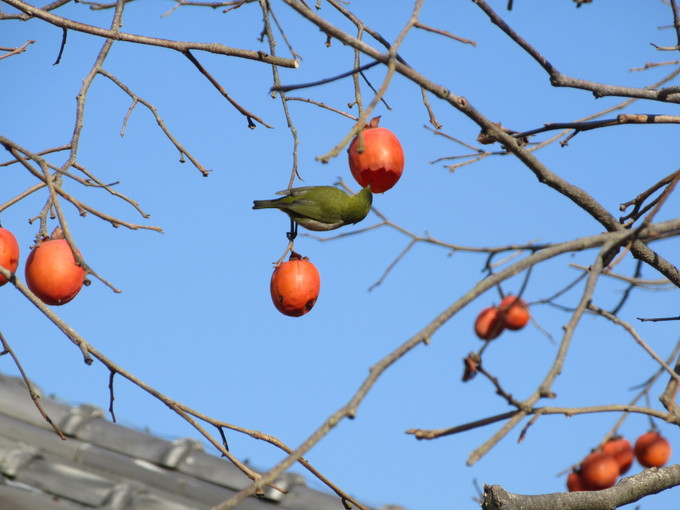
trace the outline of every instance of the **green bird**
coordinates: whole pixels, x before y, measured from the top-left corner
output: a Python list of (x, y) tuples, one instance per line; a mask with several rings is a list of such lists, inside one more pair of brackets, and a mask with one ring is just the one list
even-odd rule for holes
[[(276, 194), (285, 196), (281, 198), (270, 200), (255, 200), (253, 209), (275, 208), (284, 212), (290, 217), (291, 221), (313, 231), (326, 231), (336, 229), (349, 224), (354, 224), (364, 219), (369, 212), (372, 202), (372, 193), (369, 187), (364, 188), (359, 192), (353, 195), (349, 195), (343, 190), (333, 186), (309, 186), (284, 190)], [(293, 225), (293, 232), (297, 229)]]

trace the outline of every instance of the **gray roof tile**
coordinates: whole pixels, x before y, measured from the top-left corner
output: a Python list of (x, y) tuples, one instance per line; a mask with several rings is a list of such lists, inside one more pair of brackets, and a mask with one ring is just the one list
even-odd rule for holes
[[(39, 413), (29, 395), (23, 380), (0, 374), (0, 508), (10, 510), (33, 510), (47, 508), (57, 510), (103, 509), (110, 510), (207, 510), (247, 485), (250, 480), (228, 461), (205, 452), (201, 443), (192, 439), (164, 440), (153, 435), (108, 421), (101, 409), (90, 405), (70, 406), (42, 396), (40, 402), (49, 416), (68, 438), (62, 441)], [(238, 506), (239, 510), (344, 510), (339, 497), (307, 488), (301, 475), (286, 473), (276, 484), (290, 487), (286, 495), (274, 490), (267, 490), (264, 498), (250, 498)]]

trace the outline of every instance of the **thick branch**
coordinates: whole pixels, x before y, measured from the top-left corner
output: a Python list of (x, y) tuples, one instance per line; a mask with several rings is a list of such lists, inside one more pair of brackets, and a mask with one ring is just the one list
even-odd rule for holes
[(598, 491), (587, 491), (567, 493), (557, 493), (541, 495), (523, 495), (510, 493), (498, 485), (485, 486), (482, 508), (486, 510), (543, 510), (547, 509), (556, 510), (610, 510), (639, 500), (649, 495), (680, 485), (680, 464), (658, 469), (647, 469), (635, 476), (624, 478), (614, 487)]

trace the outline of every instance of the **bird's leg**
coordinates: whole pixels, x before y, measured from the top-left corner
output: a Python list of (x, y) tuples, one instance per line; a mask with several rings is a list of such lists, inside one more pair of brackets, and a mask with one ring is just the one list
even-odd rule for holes
[(286, 237), (292, 242), (297, 237), (298, 231), (298, 224), (292, 219), (290, 220), (291, 224), (290, 231), (286, 233)]
[(293, 251), (294, 241), (297, 235), (298, 223), (291, 219), (291, 224), (290, 231), (285, 234), (289, 242), (287, 247), (284, 253), (278, 261), (274, 263), (274, 266), (277, 267), (280, 265), (288, 253)]

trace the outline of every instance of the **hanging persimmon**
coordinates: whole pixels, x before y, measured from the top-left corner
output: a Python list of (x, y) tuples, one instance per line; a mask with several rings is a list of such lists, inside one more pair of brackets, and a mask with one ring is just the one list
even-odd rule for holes
[[(8, 230), (0, 227), (0, 266), (13, 273), (16, 271), (19, 261), (19, 245), (14, 235)], [(5, 285), (9, 280), (0, 274), (0, 286)]]
[(518, 330), (523, 328), (529, 322), (530, 316), (528, 306), (524, 300), (513, 295), (508, 295), (500, 303), (499, 308), (504, 316), (504, 327), (510, 330)]
[(474, 327), (475, 332), (478, 337), (483, 340), (490, 340), (494, 339), (500, 335), (504, 328), (503, 319), (501, 312), (497, 307), (490, 306), (483, 309), (479, 314), (475, 322)]
[(632, 445), (628, 440), (620, 436), (616, 436), (608, 440), (602, 447), (602, 452), (612, 455), (618, 463), (620, 472), (621, 475), (625, 474), (630, 468), (635, 457)]
[(270, 281), (270, 291), (272, 300), (277, 310), (288, 316), (299, 317), (309, 312), (317, 301), (320, 289), (320, 276), (316, 267), (305, 257), (293, 252), (290, 257), (289, 261), (282, 263), (275, 268)]
[(580, 472), (576, 471), (572, 471), (572, 472), (568, 474), (566, 483), (568, 491), (571, 492), (584, 491), (585, 489), (583, 482), (581, 478)]
[(671, 446), (667, 439), (662, 436), (659, 432), (652, 430), (640, 436), (636, 441), (634, 450), (637, 459), (640, 464), (646, 468), (653, 467), (661, 467), (665, 465), (670, 458), (671, 452)]
[(587, 456), (583, 461), (580, 469), (581, 479), (586, 490), (602, 490), (614, 486), (620, 473), (618, 464), (614, 457), (600, 451), (595, 451)]
[(86, 272), (76, 261), (68, 242), (62, 237), (61, 229), (57, 228), (51, 237), (45, 237), (34, 246), (26, 260), (25, 275), (27, 285), (32, 292), (45, 303), (49, 305), (62, 305), (68, 303), (80, 292), (85, 280)]
[(400, 178), (403, 172), (405, 159), (403, 149), (396, 135), (386, 128), (379, 127), (380, 116), (372, 119), (360, 133), (351, 142), (348, 149), (348, 156), (351, 173), (360, 186), (365, 187), (370, 186), (372, 193), (382, 193), (392, 188)]

